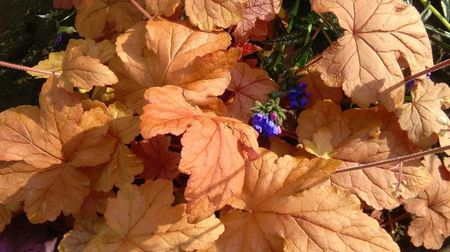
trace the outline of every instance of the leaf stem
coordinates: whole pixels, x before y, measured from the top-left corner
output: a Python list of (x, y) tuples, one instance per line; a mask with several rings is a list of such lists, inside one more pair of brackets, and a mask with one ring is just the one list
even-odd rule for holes
[(450, 59), (446, 59), (448, 60), (443, 61), (428, 68), (424, 70), (412, 75), (407, 77), (403, 80), (390, 87), (383, 91), (381, 92), (391, 92), (396, 89), (400, 87), (406, 83), (419, 77), (425, 74), (439, 70), (446, 67), (450, 65)]
[(137, 8), (146, 18), (150, 20), (151, 18), (152, 20), (152, 16), (138, 3), (134, 0), (129, 0), (131, 4)]
[(364, 164), (339, 170), (333, 173), (341, 173), (346, 172), (363, 169), (371, 168), (389, 164), (396, 164), (402, 162), (410, 161), (418, 159), (425, 156), (442, 152), (450, 149), (450, 145), (446, 145), (446, 146), (439, 147), (420, 152), (415, 153), (403, 156), (393, 158), (385, 160)]
[(55, 72), (52, 72), (44, 70), (34, 68), (16, 64), (3, 61), (0, 61), (0, 66), (6, 67), (8, 68), (17, 70), (34, 72), (43, 74), (50, 75), (60, 76), (61, 75)]
[(440, 22), (450, 31), (450, 24), (434, 6), (427, 0), (420, 0), (420, 1), (424, 6), (425, 8), (429, 8), (429, 9)]

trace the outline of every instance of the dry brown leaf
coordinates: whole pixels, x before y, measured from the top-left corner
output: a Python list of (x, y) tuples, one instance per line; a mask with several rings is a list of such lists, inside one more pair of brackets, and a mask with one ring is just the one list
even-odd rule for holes
[(420, 192), (416, 198), (410, 199), (405, 202), (405, 209), (415, 216), (408, 229), (408, 235), (411, 236), (411, 241), (416, 247), (423, 246), (428, 249), (440, 249), (445, 239), (450, 236), (450, 175), (447, 170), (443, 167), (439, 157), (432, 155), (434, 156), (426, 156), (424, 161), (425, 165), (433, 177), (432, 181), (428, 187), (422, 192)]
[(399, 251), (398, 246), (384, 230), (380, 228), (375, 220), (362, 213), (358, 199), (349, 193), (325, 184), (316, 185), (324, 180), (339, 166), (340, 162), (333, 160), (297, 158), (286, 156), (279, 158), (273, 153), (269, 151), (261, 151), (262, 155), (258, 160), (247, 163), (245, 182), (243, 192), (232, 205), (243, 210), (233, 210), (221, 214), (221, 220), (225, 226), (225, 231), (210, 250), (215, 251), (343, 251), (351, 250), (362, 251)]
[[(77, 13), (75, 26), (79, 34), (83, 37), (93, 39), (97, 39), (117, 34), (124, 31), (142, 19), (142, 15), (129, 1), (117, 0), (88, 0), (82, 2), (78, 9)], [(140, 0), (137, 0), (141, 5), (144, 3)]]
[(448, 129), (449, 121), (448, 117), (442, 109), (444, 105), (445, 100), (450, 98), (450, 89), (447, 84), (444, 83), (434, 84), (429, 78), (422, 81), (419, 80), (412, 91), (412, 95), (413, 99), (411, 103), (406, 103), (402, 105), (397, 109), (396, 113), (399, 119), (400, 128), (408, 132), (408, 137), (416, 144), (425, 149), (430, 147), (438, 141), (438, 134), (443, 130)]
[(200, 219), (208, 217), (215, 211), (223, 207), (233, 195), (240, 193), (244, 179), (244, 159), (247, 155), (251, 158), (257, 158), (257, 134), (254, 129), (238, 120), (231, 118), (217, 116), (211, 113), (206, 113), (186, 100), (186, 92), (178, 86), (166, 86), (165, 87), (151, 88), (146, 92), (146, 99), (151, 102), (144, 107), (144, 113), (141, 117), (141, 133), (144, 138), (148, 139), (160, 134), (170, 133), (176, 135), (184, 134), (180, 141), (183, 146), (181, 154), (182, 156), (179, 167), (180, 171), (190, 175), (185, 192), (185, 197), (188, 202), (187, 211), (191, 219)]
[(254, 31), (260, 28), (256, 25), (258, 20), (261, 21), (269, 21), (273, 20), (281, 9), (281, 0), (248, 0), (244, 5), (243, 13), (243, 17), (242, 21), (237, 24), (233, 32), (233, 35), (237, 42), (238, 43), (243, 43), (247, 42), (251, 34), (256, 32)]
[(317, 64), (317, 68), (326, 84), (333, 87), (342, 87), (346, 95), (351, 97), (354, 102), (361, 106), (366, 107), (378, 100), (392, 112), (400, 105), (404, 103), (404, 85), (400, 86), (394, 90), (386, 91), (404, 79), (402, 68), (408, 66), (413, 74), (433, 65), (432, 53), (430, 43), (419, 13), (413, 6), (407, 5), (401, 0), (383, 0), (377, 1), (355, 0), (316, 0), (311, 2), (313, 10), (319, 13), (332, 12), (338, 17), (340, 26), (345, 30), (344, 36), (340, 38), (323, 52)]
[(233, 25), (237, 24), (242, 20), (243, 14), (243, 8), (241, 0), (185, 0), (185, 11), (190, 21), (193, 25), (198, 26), (201, 30), (209, 32), (213, 30), (217, 27), (223, 28), (227, 28)]
[(147, 88), (155, 86), (176, 85), (192, 91), (197, 95), (198, 103), (203, 103), (209, 98), (220, 95), (224, 92), (231, 78), (230, 71), (237, 62), (240, 52), (236, 50), (224, 51), (230, 44), (231, 37), (226, 32), (216, 33), (208, 33), (195, 30), (184, 23), (176, 23), (161, 19), (156, 19), (146, 24), (142, 22), (137, 24), (118, 38), (116, 43), (118, 55), (123, 63), (122, 67), (125, 72), (124, 78), (117, 84), (117, 99), (138, 112), (142, 111), (143, 94)]
[(252, 68), (246, 64), (239, 62), (231, 71), (231, 81), (227, 89), (235, 93), (231, 101), (227, 105), (228, 116), (238, 119), (244, 122), (249, 122), (252, 113), (251, 109), (255, 106), (255, 101), (266, 102), (269, 98), (270, 93), (278, 89), (278, 85), (268, 76), (267, 72), (262, 69), (256, 68)]
[(140, 187), (129, 184), (120, 189), (116, 199), (109, 200), (107, 208), (105, 213), (105, 217), (108, 228), (104, 231), (94, 237), (88, 245), (88, 249), (93, 247), (92, 251), (174, 251), (185, 250), (189, 251), (202, 249), (206, 249), (224, 231), (223, 226), (218, 219), (211, 215), (206, 219), (195, 224), (188, 223), (185, 211), (185, 205), (170, 206), (174, 199), (172, 192), (172, 182), (165, 180), (158, 180), (154, 182), (150, 181)]
[(24, 200), (24, 209), (30, 221), (36, 223), (54, 219), (62, 212), (67, 214), (79, 212), (83, 199), (89, 194), (89, 179), (76, 167), (89, 166), (95, 166), (106, 162), (110, 159), (114, 146), (114, 141), (107, 134), (107, 126), (85, 129), (80, 126), (83, 111), (78, 95), (67, 92), (57, 86), (58, 79), (51, 76), (43, 86), (40, 97), (40, 108), (29, 106), (22, 106), (5, 111), (0, 114), (0, 160), (13, 161), (0, 170), (0, 201), (4, 203), (12, 203)]
[[(369, 109), (353, 109), (342, 112), (339, 106), (329, 101), (320, 101), (312, 108), (301, 113), (298, 119), (297, 133), (299, 140), (308, 151), (318, 156), (342, 160), (347, 163), (340, 168), (351, 167), (363, 164), (397, 157), (415, 152), (417, 148), (408, 139), (406, 133), (400, 129), (395, 115), (379, 108)], [(400, 204), (400, 200), (413, 197), (427, 186), (430, 181), (430, 176), (420, 162), (410, 161), (402, 165), (403, 182), (398, 192), (396, 187), (400, 177), (400, 170), (393, 166), (376, 167), (334, 174), (330, 177), (333, 185), (350, 190), (356, 194), (369, 205), (377, 209), (391, 209), (396, 207)]]
[(179, 162), (181, 157), (180, 153), (170, 151), (169, 148), (171, 138), (167, 136), (158, 135), (148, 140), (142, 141), (132, 145), (132, 151), (139, 157), (144, 160), (144, 171), (139, 175), (147, 180), (164, 179), (172, 180), (179, 174), (178, 169)]
[(150, 15), (159, 16), (163, 15), (169, 17), (173, 15), (178, 7), (180, 6), (181, 2), (180, 0), (145, 0), (145, 9)]

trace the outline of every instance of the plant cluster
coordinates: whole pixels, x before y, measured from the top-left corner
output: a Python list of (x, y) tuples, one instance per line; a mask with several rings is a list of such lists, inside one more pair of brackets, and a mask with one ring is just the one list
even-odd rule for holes
[[(87, 0), (75, 1), (58, 0), (55, 7), (76, 9), (75, 29), (82, 38), (69, 40), (66, 51), (50, 53), (49, 57), (32, 68), (1, 64), (26, 70), (35, 77), (47, 79), (41, 90), (38, 106), (23, 105), (0, 112), (0, 227), (5, 228), (14, 213), (23, 211), (31, 223), (45, 223), (63, 216), (74, 223), (59, 243), (59, 251), (398, 251), (399, 247), (387, 230), (385, 218), (377, 213), (402, 207), (412, 218), (407, 231), (414, 245), (438, 250), (450, 233), (450, 182), (449, 159), (435, 154), (450, 149), (449, 120), (444, 110), (450, 108), (450, 89), (446, 83), (434, 83), (426, 74), (449, 63), (434, 65), (430, 41), (426, 29), (416, 8), (399, 0), (314, 0), (310, 3), (298, 0), (283, 4), (281, 0)], [(394, 238), (405, 230), (397, 226), (391, 228)], [(405, 83), (415, 80), (407, 90)]]

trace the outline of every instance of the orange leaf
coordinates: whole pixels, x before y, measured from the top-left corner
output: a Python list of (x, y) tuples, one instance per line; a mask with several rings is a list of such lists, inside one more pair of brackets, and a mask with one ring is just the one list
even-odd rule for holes
[(88, 245), (87, 249), (93, 251), (166, 251), (197, 250), (207, 248), (223, 231), (223, 225), (212, 215), (200, 222), (195, 224), (188, 223), (185, 211), (185, 205), (171, 206), (173, 199), (171, 182), (164, 180), (158, 180), (154, 182), (150, 181), (140, 187), (129, 184), (120, 189), (116, 198), (108, 201), (108, 205), (105, 214), (107, 229), (94, 237)]
[(249, 0), (244, 4), (243, 17), (242, 21), (237, 24), (233, 32), (233, 35), (239, 44), (247, 42), (250, 36), (255, 30), (259, 28), (256, 24), (258, 20), (261, 21), (269, 21), (273, 20), (281, 9), (281, 0)]
[(296, 158), (286, 156), (279, 158), (273, 153), (262, 149), (260, 159), (247, 163), (244, 188), (241, 194), (232, 205), (243, 210), (232, 210), (221, 214), (221, 220), (225, 226), (225, 231), (219, 238), (214, 247), (210, 248), (211, 251), (326, 251), (331, 250), (344, 251), (357, 249), (363, 251), (399, 251), (397, 244), (392, 240), (387, 232), (380, 228), (375, 220), (361, 212), (359, 200), (349, 193), (325, 184), (317, 185), (328, 177), (339, 166), (340, 162), (335, 160)]
[(418, 194), (416, 198), (407, 200), (404, 208), (415, 216), (408, 229), (408, 235), (411, 236), (411, 241), (416, 247), (423, 246), (428, 249), (440, 249), (442, 246), (445, 239), (450, 236), (450, 214), (449, 210), (450, 204), (450, 175), (444, 167), (438, 156), (426, 156), (424, 161), (425, 165), (432, 175), (432, 181), (426, 189)]
[(180, 161), (181, 155), (177, 152), (173, 152), (169, 150), (170, 141), (170, 137), (166, 136), (158, 135), (146, 141), (142, 141), (132, 146), (132, 151), (139, 157), (143, 159), (144, 163), (144, 170), (140, 175), (147, 180), (164, 179), (172, 180), (179, 174), (178, 170), (178, 166)]
[(168, 17), (172, 16), (175, 12), (177, 8), (181, 3), (180, 0), (145, 0), (146, 11), (150, 14), (152, 15), (159, 16), (163, 15)]
[(447, 115), (442, 109), (444, 105), (444, 101), (450, 97), (450, 89), (447, 84), (444, 83), (434, 84), (429, 78), (422, 81), (419, 80), (412, 92), (413, 99), (411, 103), (406, 103), (402, 105), (397, 109), (396, 113), (399, 119), (400, 128), (408, 132), (408, 137), (416, 144), (423, 148), (429, 148), (438, 141), (438, 135), (441, 131), (448, 128), (449, 120)]
[[(416, 152), (417, 148), (410, 142), (405, 133), (399, 127), (395, 115), (382, 109), (353, 109), (342, 112), (339, 106), (329, 101), (322, 101), (315, 104), (313, 108), (305, 111), (298, 117), (297, 133), (299, 140), (307, 151), (318, 156), (342, 160), (346, 162), (341, 168), (352, 167), (362, 164), (393, 158)], [(396, 207), (400, 204), (400, 200), (413, 197), (427, 186), (430, 181), (430, 175), (417, 160), (403, 163), (401, 170), (393, 166), (383, 166), (332, 174), (331, 179), (332, 184), (338, 187), (347, 189), (356, 194), (369, 205), (377, 209), (391, 209)], [(398, 186), (400, 176), (402, 178), (401, 185)]]
[(266, 102), (269, 98), (269, 94), (274, 91), (277, 90), (278, 86), (273, 80), (271, 80), (266, 71), (257, 68), (253, 69), (246, 64), (239, 62), (231, 72), (232, 79), (227, 89), (235, 93), (231, 103), (227, 104), (228, 116), (230, 116), (245, 122), (249, 121), (251, 114), (251, 110), (255, 105), (255, 101)]
[(97, 102), (98, 107), (85, 112), (84, 123), (88, 124), (92, 122), (102, 125), (109, 125), (108, 133), (115, 142), (114, 151), (109, 161), (96, 167), (89, 167), (83, 170), (89, 175), (91, 182), (91, 188), (97, 191), (101, 191), (106, 192), (111, 190), (114, 186), (121, 187), (125, 184), (130, 183), (134, 180), (135, 175), (141, 173), (144, 167), (142, 160), (132, 153), (130, 149), (125, 145), (132, 142), (139, 133), (139, 121), (137, 117), (133, 116), (132, 112), (118, 102), (114, 103), (107, 107), (103, 103)]
[(309, 69), (307, 74), (299, 81), (307, 84), (306, 90), (312, 95), (308, 99), (307, 107), (312, 107), (316, 102), (327, 99), (331, 100), (337, 103), (340, 103), (343, 97), (343, 93), (341, 89), (326, 86), (323, 81), (320, 77), (320, 73), (313, 69)]
[(412, 75), (433, 65), (432, 53), (430, 43), (419, 13), (414, 6), (406, 5), (403, 1), (397, 0), (366, 1), (362, 0), (316, 0), (311, 3), (313, 10), (319, 13), (332, 12), (338, 17), (340, 26), (345, 30), (344, 35), (335, 42), (323, 52), (317, 64), (317, 68), (326, 84), (333, 87), (342, 87), (346, 95), (351, 97), (354, 102), (361, 106), (366, 107), (378, 100), (391, 112), (404, 102), (404, 86), (395, 87), (393, 86), (404, 79), (402, 68), (410, 67)]
[(199, 27), (202, 31), (212, 31), (215, 27), (227, 28), (238, 23), (238, 22), (242, 20), (243, 14), (243, 7), (240, 0), (185, 0), (185, 10), (186, 14), (189, 18), (190, 22), (194, 25)]
[(175, 86), (167, 86), (156, 88), (151, 88), (146, 93), (146, 97), (151, 103), (144, 107), (144, 113), (141, 117), (141, 133), (145, 139), (151, 138), (157, 135), (170, 133), (176, 135), (184, 134), (181, 140), (183, 147), (179, 170), (190, 175), (184, 198), (188, 201), (187, 211), (192, 219), (207, 217), (215, 211), (223, 207), (233, 195), (241, 193), (244, 176), (244, 158), (246, 154), (255, 159), (258, 144), (256, 131), (249, 126), (235, 119), (216, 116), (210, 113), (204, 113), (197, 107), (190, 104), (186, 99), (185, 90)]
[(93, 220), (89, 219), (75, 218), (74, 226), (72, 230), (65, 234), (58, 247), (58, 251), (64, 252), (83, 251), (87, 251), (83, 249), (85, 249), (88, 243), (92, 238), (99, 230), (103, 223), (103, 219), (99, 219)]
[(106, 66), (102, 64), (99, 59), (88, 56), (83, 56), (80, 48), (76, 47), (74, 48), (70, 48), (66, 51), (61, 65), (62, 69), (61, 79), (68, 90), (71, 90), (72, 87), (76, 87), (89, 90), (94, 86), (105, 86), (114, 84), (118, 82), (116, 75)]
[(89, 180), (77, 167), (98, 165), (109, 160), (114, 147), (114, 141), (106, 135), (108, 128), (104, 126), (85, 129), (81, 126), (83, 111), (78, 95), (67, 92), (57, 86), (58, 79), (51, 76), (43, 86), (40, 97), (40, 109), (29, 106), (21, 106), (0, 113), (0, 160), (11, 161), (19, 161), (10, 163), (0, 171), (1, 190), (0, 201), (11, 203), (24, 200), (24, 209), (30, 221), (34, 223), (55, 219), (62, 211), (67, 214), (78, 212), (83, 201), (89, 192)]
[[(141, 20), (142, 15), (129, 1), (115, 0), (84, 0), (80, 5), (77, 12), (75, 27), (79, 34), (83, 37), (93, 39), (97, 39), (110, 36), (124, 31), (140, 20)], [(142, 3), (143, 3), (139, 0), (137, 1)]]
[(141, 112), (143, 101), (143, 94), (146, 89), (153, 86), (176, 85), (197, 93), (200, 102), (212, 96), (222, 95), (231, 79), (230, 70), (237, 62), (240, 52), (234, 50), (224, 51), (230, 44), (231, 37), (226, 32), (216, 33), (208, 33), (195, 30), (183, 23), (176, 23), (161, 19), (156, 19), (147, 23), (141, 22), (134, 26), (124, 34), (118, 37), (116, 44), (118, 55), (123, 63), (124, 77), (118, 84), (117, 98), (136, 111)]

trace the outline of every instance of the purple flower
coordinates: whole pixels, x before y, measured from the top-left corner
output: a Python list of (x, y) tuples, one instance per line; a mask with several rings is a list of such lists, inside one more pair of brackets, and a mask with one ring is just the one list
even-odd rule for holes
[(312, 95), (307, 91), (306, 90), (307, 84), (302, 82), (301, 82), (299, 83), (298, 84), (294, 86), (290, 86), (287, 91), (287, 99), (288, 97), (290, 107), (294, 109), (301, 109), (305, 107), (309, 101), (309, 99), (308, 98)]
[(65, 32), (58, 32), (57, 35), (54, 40), (54, 44), (56, 45), (60, 45), (63, 41), (65, 37)]
[[(275, 113), (270, 113), (270, 117), (266, 114), (259, 112), (252, 116), (252, 125), (258, 133), (262, 134), (266, 136), (279, 135), (281, 132), (281, 128), (277, 123), (277, 117)], [(271, 120), (274, 119), (276, 120)]]

